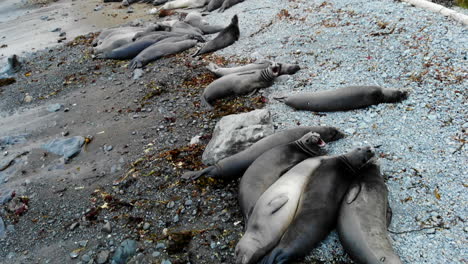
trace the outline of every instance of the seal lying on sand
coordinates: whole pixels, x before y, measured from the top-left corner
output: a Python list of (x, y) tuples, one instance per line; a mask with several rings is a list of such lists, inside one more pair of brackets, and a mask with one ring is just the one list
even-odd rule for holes
[(187, 8), (200, 8), (206, 5), (208, 0), (175, 0), (173, 1), (167, 2), (160, 8), (163, 9), (168, 9)]
[(239, 201), (245, 224), (247, 225), (248, 219), (259, 197), (275, 182), (285, 173), (291, 168), (306, 159), (312, 157), (320, 156), (325, 153), (324, 148), (326, 144), (320, 137), (319, 133), (313, 132), (309, 132), (299, 139), (293, 142), (275, 147), (265, 152), (260, 156), (251, 164), (242, 177), (239, 188)]
[(224, 48), (231, 45), (239, 39), (240, 33), (238, 25), (238, 19), (237, 15), (233, 15), (235, 16), (231, 19), (231, 23), (224, 29), (213, 39), (208, 42), (200, 49), (194, 54), (191, 56), (193, 57), (207, 53), (213, 52)]
[(292, 258), (305, 255), (322, 240), (323, 240), (334, 227), (340, 203), (347, 189), (356, 175), (355, 172), (373, 157), (374, 153), (370, 147), (356, 149), (346, 154), (338, 156), (310, 158), (298, 164), (282, 176), (269, 188), (264, 192), (256, 203), (248, 223), (246, 231), (236, 247), (236, 264), (248, 264), (255, 263), (265, 255), (261, 263), (284, 263)]
[(262, 70), (258, 70), (227, 75), (220, 78), (214, 81), (204, 89), (201, 100), (204, 105), (212, 109), (212, 105), (215, 100), (235, 95), (247, 94), (256, 90), (269, 87), (273, 84), (274, 80), (278, 77), (281, 69), (280, 65), (276, 64)]
[(340, 240), (345, 250), (357, 264), (375, 264), (379, 263), (394, 264), (400, 264), (402, 263), (398, 256), (393, 250), (387, 230), (388, 225), (390, 224), (388, 200), (388, 191), (381, 174), (379, 165), (375, 161), (366, 165), (359, 173), (360, 178), (356, 182), (352, 184), (342, 202), (338, 219), (337, 229)]
[(203, 20), (201, 14), (197, 12), (191, 12), (185, 17), (184, 22), (185, 22), (191, 25), (200, 29), (203, 33), (204, 34), (211, 34), (219, 32), (223, 30), (225, 26), (217, 25), (211, 25), (207, 23), (207, 22)]
[(404, 100), (408, 97), (408, 92), (394, 89), (385, 89), (378, 86), (351, 86), (329, 91), (324, 91), (305, 93), (301, 93), (286, 97), (284, 103), (298, 110), (306, 110), (318, 112), (345, 111), (362, 108), (382, 103), (395, 103)]
[[(211, 62), (207, 67), (207, 69), (217, 76), (220, 77), (231, 74), (244, 72), (248, 71), (259, 70), (267, 68), (276, 62), (266, 60), (262, 60), (262, 61), (240, 66), (228, 68), (224, 68), (217, 65)], [(291, 75), (295, 73), (300, 70), (300, 66), (296, 64), (277, 63), (281, 68), (279, 76), (286, 74)]]
[(198, 40), (182, 40), (184, 41), (165, 43), (157, 43), (147, 48), (141, 52), (133, 59), (129, 65), (130, 69), (140, 68), (151, 62), (156, 60), (162, 57), (178, 53), (186, 50), (191, 48), (195, 46)]
[(246, 149), (236, 154), (218, 161), (217, 164), (208, 167), (200, 171), (188, 172), (182, 175), (182, 179), (187, 179), (194, 180), (202, 176), (217, 178), (232, 179), (239, 178), (252, 163), (262, 154), (271, 148), (292, 142), (297, 140), (307, 133), (312, 132), (318, 133), (325, 142), (329, 142), (344, 138), (344, 133), (333, 127), (319, 126), (315, 127), (305, 126), (285, 130), (274, 134), (264, 138), (255, 143)]
[(128, 59), (132, 59), (147, 48), (156, 43), (160, 44), (165, 43), (171, 43), (179, 42), (184, 40), (193, 39), (199, 40), (197, 35), (182, 35), (178, 36), (170, 37), (164, 36), (152, 39), (148, 38), (143, 38), (134, 42), (129, 43), (123, 46), (113, 50), (109, 52), (106, 52), (98, 56), (99, 58), (114, 59), (123, 60)]
[(227, 9), (235, 5), (244, 1), (245, 0), (224, 0), (220, 8), (219, 7), (219, 12), (223, 12)]
[(215, 10), (221, 7), (224, 1), (225, 0), (210, 0), (208, 4), (203, 11), (207, 11), (210, 12)]

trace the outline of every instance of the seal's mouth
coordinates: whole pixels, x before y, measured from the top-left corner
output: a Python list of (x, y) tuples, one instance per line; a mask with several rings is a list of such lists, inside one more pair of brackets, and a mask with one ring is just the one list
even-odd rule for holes
[(320, 148), (324, 148), (327, 144), (320, 138), (319, 137), (317, 144)]

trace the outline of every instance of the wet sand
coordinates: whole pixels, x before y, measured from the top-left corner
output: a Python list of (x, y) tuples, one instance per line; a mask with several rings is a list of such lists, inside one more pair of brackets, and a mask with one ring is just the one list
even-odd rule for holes
[[(0, 61), (13, 54), (22, 54), (39, 50), (57, 45), (60, 32), (66, 32), (67, 41), (84, 34), (91, 32), (99, 31), (104, 28), (112, 27), (138, 19), (150, 20), (152, 16), (147, 14), (147, 11), (153, 7), (147, 4), (135, 4), (130, 7), (134, 13), (128, 13), (128, 8), (123, 6), (119, 3), (104, 3), (100, 0), (75, 1), (69, 0), (62, 0), (46, 5), (27, 5), (24, 0), (2, 0), (0, 3), (0, 48)], [(98, 6), (104, 7), (98, 11), (93, 11)], [(50, 32), (57, 28), (62, 28), (57, 32)]]

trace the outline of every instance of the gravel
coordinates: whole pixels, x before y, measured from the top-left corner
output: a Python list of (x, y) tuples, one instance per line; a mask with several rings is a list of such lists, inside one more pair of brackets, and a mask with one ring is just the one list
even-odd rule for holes
[[(390, 202), (393, 209), (393, 219), (390, 228), (394, 247), (404, 263), (464, 263), (468, 252), (464, 244), (466, 240), (467, 198), (466, 192), (468, 164), (465, 145), (467, 121), (467, 75), (466, 66), (468, 42), (467, 28), (441, 15), (430, 12), (396, 1), (302, 1), (281, 1), (274, 5), (265, 0), (243, 2), (222, 13), (213, 12), (205, 18), (209, 23), (226, 24), (234, 14), (238, 14), (241, 36), (239, 42), (215, 54), (227, 57), (268, 58), (284, 62), (297, 62), (304, 68), (292, 77), (283, 80), (266, 90), (270, 99), (267, 108), (271, 110), (274, 122), (280, 129), (301, 125), (331, 125), (339, 127), (348, 133), (348, 138), (332, 144), (329, 148), (330, 154), (340, 154), (358, 145), (381, 145), (378, 151), (390, 193)], [(402, 103), (393, 105), (383, 104), (360, 110), (315, 115), (304, 111), (295, 111), (272, 98), (300, 92), (334, 89), (348, 85), (379, 85), (384, 87), (410, 90), (410, 98)], [(334, 232), (308, 258), (327, 262), (348, 261)]]

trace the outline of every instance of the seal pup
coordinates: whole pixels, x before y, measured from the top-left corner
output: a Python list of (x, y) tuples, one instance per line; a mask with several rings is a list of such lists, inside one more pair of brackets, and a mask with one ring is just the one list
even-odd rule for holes
[(193, 40), (189, 39), (191, 40), (186, 40), (177, 42), (163, 43), (157, 43), (152, 45), (141, 52), (133, 59), (129, 65), (130, 69), (140, 68), (151, 62), (156, 60), (162, 57), (178, 53), (186, 50), (195, 46), (198, 40)]
[(102, 53), (107, 52), (120, 47), (129, 43), (132, 42), (133, 36), (134, 36), (136, 32), (127, 32), (125, 33), (111, 34), (102, 41), (100, 45), (94, 47), (94, 52), (97, 53)]
[(230, 96), (245, 94), (255, 91), (255, 90), (269, 87), (273, 84), (275, 79), (280, 75), (281, 69), (281, 64), (274, 63), (267, 68), (262, 70), (257, 70), (238, 73), (230, 74), (222, 77), (214, 81), (205, 88), (201, 97), (201, 101), (203, 105), (211, 109), (214, 102), (216, 100)]
[(320, 137), (319, 133), (313, 132), (309, 132), (299, 139), (293, 142), (275, 147), (265, 152), (256, 159), (248, 168), (242, 177), (239, 188), (239, 202), (245, 223), (247, 223), (252, 210), (260, 196), (277, 180), (286, 172), (300, 162), (310, 157), (322, 156), (325, 153), (324, 148), (326, 144)]
[(235, 179), (241, 177), (247, 168), (261, 155), (265, 152), (274, 147), (289, 143), (297, 140), (307, 133), (312, 132), (317, 132), (326, 143), (346, 137), (343, 133), (336, 128), (325, 126), (304, 126), (284, 130), (263, 138), (246, 149), (236, 154), (218, 161), (215, 165), (210, 166), (200, 171), (194, 171), (187, 172), (182, 175), (182, 178), (188, 180), (194, 180), (202, 176), (212, 177), (212, 178)]
[(191, 12), (185, 17), (184, 21), (192, 26), (199, 28), (203, 33), (204, 34), (211, 34), (219, 32), (223, 30), (225, 26), (217, 25), (212, 25), (208, 24), (204, 19), (203, 21), (201, 14), (197, 12)]
[[(235, 73), (239, 73), (248, 71), (259, 70), (267, 68), (276, 62), (266, 60), (262, 60), (260, 61), (245, 65), (228, 68), (224, 68), (217, 65), (213, 63), (209, 63), (209, 64), (206, 68), (214, 74), (219, 77)], [(284, 74), (290, 75), (294, 74), (300, 70), (300, 66), (296, 64), (276, 63), (281, 66), (280, 75), (286, 75)]]
[(376, 264), (380, 263), (393, 264), (402, 264), (400, 259), (393, 249), (388, 235), (387, 228), (390, 223), (388, 200), (388, 190), (381, 174), (379, 165), (376, 159), (364, 167), (359, 173), (360, 179), (351, 185), (341, 204), (338, 220), (337, 227), (339, 238), (345, 250), (356, 263), (365, 264)]
[(203, 11), (211, 12), (221, 7), (222, 5), (224, 0), (210, 0), (208, 4)]
[(221, 6), (218, 11), (220, 12), (224, 12), (227, 9), (235, 5), (244, 1), (245, 0), (224, 0)]
[(167, 2), (159, 9), (168, 9), (187, 8), (200, 8), (206, 5), (208, 0), (176, 0), (168, 2)]
[(134, 42), (129, 43), (123, 46), (108, 52), (103, 53), (99, 55), (98, 54), (98, 58), (112, 59), (123, 60), (128, 59), (132, 59), (145, 49), (156, 43), (166, 43), (177, 42), (189, 39), (193, 39), (200, 40), (198, 36), (186, 34), (187, 35), (182, 35), (170, 37), (166, 36), (162, 36), (158, 38), (150, 39), (152, 38), (143, 38)]
[(196, 53), (191, 56), (194, 57), (207, 53), (213, 52), (224, 48), (231, 45), (239, 39), (240, 33), (238, 25), (238, 16), (234, 15), (232, 19), (230, 24), (224, 29), (213, 39), (208, 42), (200, 49)]
[(406, 99), (408, 96), (408, 92), (394, 89), (387, 89), (377, 86), (351, 86), (329, 91), (321, 91), (317, 92), (301, 93), (286, 97), (285, 104), (298, 110), (305, 110), (319, 112), (344, 111), (368, 107), (368, 106), (383, 103), (396, 103)]
[(356, 171), (368, 162), (375, 154), (370, 146), (356, 149), (343, 155), (338, 156), (309, 158), (295, 166), (282, 176), (269, 188), (262, 194), (255, 205), (249, 220), (246, 231), (236, 247), (235, 253), (237, 264), (246, 264), (255, 263), (263, 257), (262, 263), (284, 263), (294, 257), (306, 255), (317, 244), (327, 236), (334, 226), (341, 201), (353, 179), (356, 175)]

